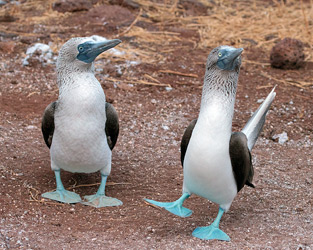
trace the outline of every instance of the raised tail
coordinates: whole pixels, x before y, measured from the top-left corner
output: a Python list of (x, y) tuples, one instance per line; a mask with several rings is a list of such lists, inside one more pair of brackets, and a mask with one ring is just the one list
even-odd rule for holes
[(248, 147), (250, 151), (251, 151), (254, 146), (259, 135), (262, 130), (265, 120), (266, 115), (276, 95), (276, 92), (274, 92), (276, 85), (263, 102), (259, 107), (254, 113), (245, 126), (242, 130), (243, 133), (247, 136), (248, 142)]

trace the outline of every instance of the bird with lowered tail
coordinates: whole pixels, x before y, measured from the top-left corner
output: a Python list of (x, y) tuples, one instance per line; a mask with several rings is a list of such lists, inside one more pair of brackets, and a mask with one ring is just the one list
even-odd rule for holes
[[(112, 151), (116, 143), (119, 131), (119, 125), (117, 112), (112, 105), (106, 102), (106, 98), (102, 88), (99, 82), (94, 75), (94, 67), (93, 63), (97, 56), (106, 51), (118, 45), (121, 41), (117, 39), (107, 40), (98, 36), (93, 36), (89, 37), (80, 37), (72, 38), (63, 45), (59, 53), (56, 66), (57, 68), (57, 81), (59, 89), (59, 95), (58, 100), (48, 105), (44, 112), (42, 122), (42, 132), (46, 145), (50, 148), (51, 167), (55, 174), (56, 182), (56, 191), (44, 193), (43, 197), (65, 203), (81, 203), (95, 207), (115, 206), (122, 205), (120, 200), (105, 195), (105, 189), (107, 178), (111, 170), (111, 165)], [(61, 169), (72, 172), (81, 173), (89, 173), (100, 171), (101, 175), (101, 183), (97, 193), (93, 195), (85, 196), (83, 202), (79, 195), (74, 192), (67, 191), (62, 184), (60, 173)]]

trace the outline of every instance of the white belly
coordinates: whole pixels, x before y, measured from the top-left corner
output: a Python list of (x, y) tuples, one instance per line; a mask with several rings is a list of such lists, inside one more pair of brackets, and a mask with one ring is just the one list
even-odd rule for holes
[(199, 119), (193, 131), (186, 153), (184, 161), (184, 192), (192, 193), (198, 195), (218, 204), (227, 211), (237, 193), (237, 188), (233, 174), (229, 153), (229, 148), (230, 132), (216, 130), (216, 132), (210, 131), (208, 134), (208, 129)]
[(108, 146), (105, 131), (106, 114), (105, 111), (105, 96), (101, 87), (95, 88), (86, 87), (82, 86), (68, 92), (65, 98), (60, 99), (60, 105), (57, 110), (55, 116), (55, 130), (50, 151), (51, 157), (51, 162), (53, 170), (60, 168), (72, 172), (78, 172), (89, 173), (98, 171), (102, 169), (109, 175), (111, 167), (111, 151)]

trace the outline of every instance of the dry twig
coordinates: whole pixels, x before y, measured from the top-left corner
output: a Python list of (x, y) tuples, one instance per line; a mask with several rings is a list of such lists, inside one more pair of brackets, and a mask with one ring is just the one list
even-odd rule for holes
[(155, 82), (160, 83), (160, 81), (147, 74), (144, 74), (144, 76)]
[(186, 73), (178, 72), (170, 70), (159, 70), (160, 73), (165, 73), (177, 75), (188, 77), (198, 78), (198, 75), (194, 74)]
[[(72, 186), (67, 189), (73, 189), (83, 187), (99, 186), (102, 183), (95, 183), (91, 184), (83, 184), (75, 186)], [(107, 186), (123, 185), (129, 185), (129, 183), (119, 183), (111, 182), (107, 182), (106, 185)]]
[(257, 65), (265, 66), (269, 66), (272, 64), (268, 63), (263, 63), (249, 60), (245, 59), (244, 58), (244, 63), (254, 64)]
[(138, 14), (137, 16), (128, 28), (122, 32), (118, 34), (118, 37), (125, 35), (128, 31), (129, 32), (130, 29), (136, 24), (140, 17), (142, 13), (142, 9), (140, 9)]
[(150, 206), (158, 209), (161, 210), (161, 208), (157, 206), (146, 201), (144, 201), (144, 203)]
[(171, 87), (171, 85), (169, 84), (158, 83), (145, 81), (146, 80), (132, 80), (131, 79), (127, 80), (128, 83), (137, 84), (149, 85), (156, 86), (160, 86)]
[(262, 72), (261, 71), (260, 75), (269, 79), (273, 80), (277, 82), (284, 83), (282, 84), (289, 85), (287, 84), (301, 88), (305, 88), (308, 87), (313, 86), (313, 82), (310, 82), (298, 81), (290, 79), (286, 80), (278, 79), (267, 74), (268, 73)]

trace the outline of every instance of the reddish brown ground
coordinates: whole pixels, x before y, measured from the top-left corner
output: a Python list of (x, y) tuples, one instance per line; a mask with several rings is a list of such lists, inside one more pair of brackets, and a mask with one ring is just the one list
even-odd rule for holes
[[(255, 170), (254, 189), (244, 188), (235, 199), (229, 212), (222, 217), (221, 228), (232, 238), (231, 242), (203, 241), (190, 236), (195, 227), (208, 225), (216, 217), (218, 206), (194, 195), (184, 205), (194, 211), (192, 216), (184, 219), (147, 205), (142, 199), (146, 197), (162, 201), (173, 201), (181, 195), (183, 174), (180, 162), (179, 143), (184, 130), (190, 121), (197, 116), (199, 110), (204, 63), (210, 50), (192, 49), (192, 45), (185, 42), (184, 46), (162, 55), (166, 59), (158, 64), (142, 64), (126, 68), (120, 78), (115, 75), (114, 67), (103, 60), (97, 61), (97, 66), (105, 70), (96, 75), (103, 87), (108, 99), (112, 101), (119, 114), (120, 122), (120, 135), (113, 156), (113, 165), (109, 181), (120, 184), (107, 186), (107, 194), (123, 201), (125, 205), (118, 207), (97, 209), (79, 204), (69, 205), (40, 199), (40, 194), (55, 188), (54, 174), (50, 169), (49, 151), (45, 145), (40, 130), (42, 112), (49, 103), (57, 98), (54, 66), (43, 67), (40, 63), (27, 67), (22, 66), (23, 53), (35, 39), (21, 41), (21, 37), (10, 38), (6, 35), (15, 24), (7, 23), (8, 31), (0, 36), (2, 41), (0, 65), (0, 187), (0, 249), (200, 249), (313, 249), (313, 161), (312, 157), (313, 149), (313, 111), (313, 88), (301, 89), (266, 78), (259, 73), (264, 72), (277, 79), (295, 79), (299, 81), (312, 81), (312, 63), (307, 63), (303, 69), (284, 71), (257, 64), (245, 63), (245, 59), (258, 62), (268, 62), (269, 56), (267, 52), (252, 46), (245, 49), (239, 83), (233, 125), (235, 130), (239, 130), (258, 106), (257, 100), (266, 97), (273, 85), (277, 84), (277, 96), (270, 111), (263, 131), (253, 151), (253, 159)], [(120, 27), (128, 27), (138, 11), (119, 7), (112, 10), (115, 14), (124, 13), (119, 17), (111, 13), (107, 6), (88, 14), (79, 12), (67, 18), (68, 32), (58, 32), (58, 28), (52, 24), (33, 27), (25, 24), (25, 32), (37, 29), (39, 41), (49, 43), (49, 34), (65, 39), (74, 33), (78, 35), (95, 34), (112, 37), (117, 28), (112, 24), (101, 30), (85, 19), (101, 16), (105, 10)], [(118, 82), (129, 75), (134, 79), (145, 73), (151, 74), (161, 82), (171, 84), (174, 90), (168, 91), (163, 87), (140, 85), (114, 84), (103, 75), (108, 72)], [(62, 172), (64, 186), (69, 189), (76, 185), (99, 183), (99, 174), (76, 174)], [(158, 73), (159, 69), (169, 69), (187, 73), (198, 74), (198, 79)], [(97, 185), (73, 188), (81, 195), (96, 193)], [(272, 140), (272, 135), (287, 132), (290, 140), (282, 145)], [(182, 43), (194, 34), (181, 32)], [(156, 28), (151, 24), (141, 23), (151, 29)], [(124, 44), (132, 39), (124, 37)], [(77, 29), (71, 29), (74, 22)]]

